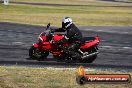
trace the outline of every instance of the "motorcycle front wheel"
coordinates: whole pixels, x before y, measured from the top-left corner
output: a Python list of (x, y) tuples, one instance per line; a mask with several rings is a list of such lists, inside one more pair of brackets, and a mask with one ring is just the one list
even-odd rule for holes
[(40, 52), (40, 50), (39, 49), (32, 46), (31, 47), (29, 50), (29, 56), (31, 59), (40, 61), (46, 58), (47, 58), (47, 57), (49, 54), (49, 52)]

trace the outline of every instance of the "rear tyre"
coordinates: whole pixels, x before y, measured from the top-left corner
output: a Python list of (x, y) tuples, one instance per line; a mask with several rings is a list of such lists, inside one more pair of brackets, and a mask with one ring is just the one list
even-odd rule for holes
[[(84, 58), (86, 59), (81, 60), (81, 62), (86, 63), (91, 63), (97, 58), (97, 54), (94, 55), (90, 57)], [(98, 50), (97, 46), (96, 46), (92, 47), (92, 48), (87, 50), (87, 52), (91, 53), (98, 52), (97, 50)]]

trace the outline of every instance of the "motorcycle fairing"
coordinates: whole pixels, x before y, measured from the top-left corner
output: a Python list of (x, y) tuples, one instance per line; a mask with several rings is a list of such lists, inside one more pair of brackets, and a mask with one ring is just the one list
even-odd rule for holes
[(35, 43), (32, 45), (36, 48), (42, 47), (40, 48), (45, 49), (51, 49), (51, 47), (50, 42), (43, 42), (42, 44), (42, 41), (40, 45), (40, 41), (39, 43)]
[(31, 46), (35, 46), (33, 47), (37, 48), (39, 47), (38, 43), (35, 43)]
[(44, 49), (48, 49), (46, 50), (51, 49), (51, 45), (50, 42), (43, 42), (42, 45), (43, 50)]
[(62, 39), (64, 37), (61, 35), (54, 35), (53, 38), (54, 41), (58, 41)]
[(95, 39), (87, 42), (87, 40), (85, 44), (80, 47), (80, 49), (85, 49), (90, 48), (90, 47), (98, 44), (99, 42), (99, 38), (97, 37), (95, 37)]
[(51, 48), (55, 48), (51, 46), (50, 42), (43, 42), (43, 44), (42, 42), (40, 46), (40, 43), (35, 43), (32, 45), (36, 48), (40, 48), (41, 50), (45, 50), (51, 53), (55, 56), (59, 56), (63, 51), (64, 50), (59, 51), (55, 51)]

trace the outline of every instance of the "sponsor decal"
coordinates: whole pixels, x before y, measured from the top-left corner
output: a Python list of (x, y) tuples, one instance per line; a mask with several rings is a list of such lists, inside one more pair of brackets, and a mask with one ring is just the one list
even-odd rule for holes
[(76, 82), (79, 84), (94, 83), (130, 83), (131, 79), (131, 78), (130, 74), (86, 74), (86, 72), (84, 68), (82, 67), (84, 66), (80, 66), (77, 68), (76, 77)]

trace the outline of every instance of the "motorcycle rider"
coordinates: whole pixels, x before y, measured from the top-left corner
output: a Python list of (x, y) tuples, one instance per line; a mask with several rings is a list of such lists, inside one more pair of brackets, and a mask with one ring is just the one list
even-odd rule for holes
[(83, 43), (82, 39), (83, 37), (81, 32), (75, 25), (70, 17), (64, 17), (62, 20), (62, 28), (56, 29), (51, 31), (54, 32), (66, 32), (66, 33), (62, 39), (53, 43), (60, 45), (68, 41), (69, 42), (72, 44), (69, 46), (65, 49), (64, 48), (64, 52), (70, 53), (73, 57), (77, 57), (77, 53), (76, 55), (75, 52), (76, 48), (80, 48), (78, 47)]

